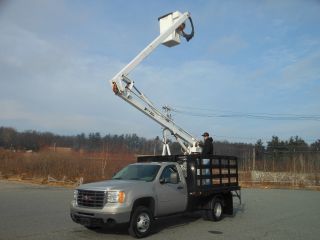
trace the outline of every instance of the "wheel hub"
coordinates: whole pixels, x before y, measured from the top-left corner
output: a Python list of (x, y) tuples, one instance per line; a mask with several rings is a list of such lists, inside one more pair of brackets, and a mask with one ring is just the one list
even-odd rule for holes
[(145, 232), (149, 229), (150, 223), (150, 219), (148, 215), (149, 214), (143, 213), (142, 213), (138, 216), (137, 221), (137, 228), (139, 231), (140, 232)]
[(222, 213), (222, 207), (220, 203), (216, 203), (214, 207), (214, 214), (216, 217), (220, 217)]

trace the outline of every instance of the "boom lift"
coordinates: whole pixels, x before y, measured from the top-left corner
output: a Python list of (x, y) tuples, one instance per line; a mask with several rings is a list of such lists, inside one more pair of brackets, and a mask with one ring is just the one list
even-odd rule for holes
[[(144, 49), (127, 65), (110, 80), (113, 92), (118, 96), (155, 121), (163, 127), (163, 150), (162, 155), (171, 155), (167, 139), (167, 133), (171, 133), (176, 139), (183, 149), (186, 154), (199, 153), (201, 152), (201, 148), (197, 139), (174, 122), (169, 113), (169, 107), (163, 107), (164, 112), (160, 111), (135, 85), (134, 81), (128, 77), (129, 73), (135, 68), (150, 54), (161, 44), (170, 47), (180, 44), (180, 36), (184, 37), (188, 42), (193, 37), (194, 33), (194, 26), (189, 12), (181, 13), (177, 11), (176, 12), (170, 13), (158, 18), (160, 26), (160, 35), (156, 38)], [(185, 23), (189, 19), (192, 30), (190, 34), (184, 33)]]

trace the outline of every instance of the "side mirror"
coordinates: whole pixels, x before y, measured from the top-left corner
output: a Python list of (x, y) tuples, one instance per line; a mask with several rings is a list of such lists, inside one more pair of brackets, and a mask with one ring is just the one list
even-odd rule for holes
[(160, 178), (160, 184), (164, 184), (165, 182), (165, 178)]
[(175, 173), (171, 173), (170, 176), (170, 183), (175, 184), (179, 183), (178, 182), (178, 173), (174, 172)]

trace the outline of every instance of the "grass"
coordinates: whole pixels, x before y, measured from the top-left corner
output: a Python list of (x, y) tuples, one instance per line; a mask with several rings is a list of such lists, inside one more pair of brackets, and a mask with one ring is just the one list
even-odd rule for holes
[(5, 150), (0, 150), (0, 171), (2, 178), (10, 178), (14, 177), (27, 180), (28, 179), (48, 179), (48, 177), (58, 180), (62, 180), (72, 182), (77, 182), (81, 178), (83, 178), (84, 182), (90, 182), (107, 179), (111, 178), (115, 172), (119, 171), (122, 167), (130, 163), (135, 162), (135, 156), (131, 153), (123, 153), (119, 154), (115, 153), (85, 153), (71, 152), (63, 153), (48, 151), (42, 151), (34, 153), (17, 152), (13, 152)]

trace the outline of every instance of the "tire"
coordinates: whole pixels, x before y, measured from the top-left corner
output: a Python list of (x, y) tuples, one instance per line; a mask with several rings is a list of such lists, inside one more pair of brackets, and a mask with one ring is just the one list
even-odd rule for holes
[(145, 237), (149, 235), (151, 231), (153, 223), (153, 217), (151, 212), (147, 207), (143, 206), (139, 206), (134, 209), (130, 222), (129, 231), (130, 235), (137, 238), (141, 238)]
[(214, 221), (220, 221), (222, 219), (223, 215), (223, 203), (221, 199), (217, 198), (213, 198), (211, 201), (210, 206), (210, 210), (207, 210), (207, 216), (209, 220)]
[(211, 210), (203, 210), (202, 213), (202, 219), (207, 221), (211, 221), (210, 214)]
[(94, 230), (101, 229), (101, 227), (100, 226), (96, 226), (88, 225), (90, 226), (85, 226), (86, 228), (90, 230)]
[(85, 227), (90, 230), (95, 230), (101, 228), (101, 226), (95, 222), (94, 221), (93, 219), (88, 219), (88, 218), (84, 220), (81, 221), (86, 221), (81, 223), (84, 227)]

